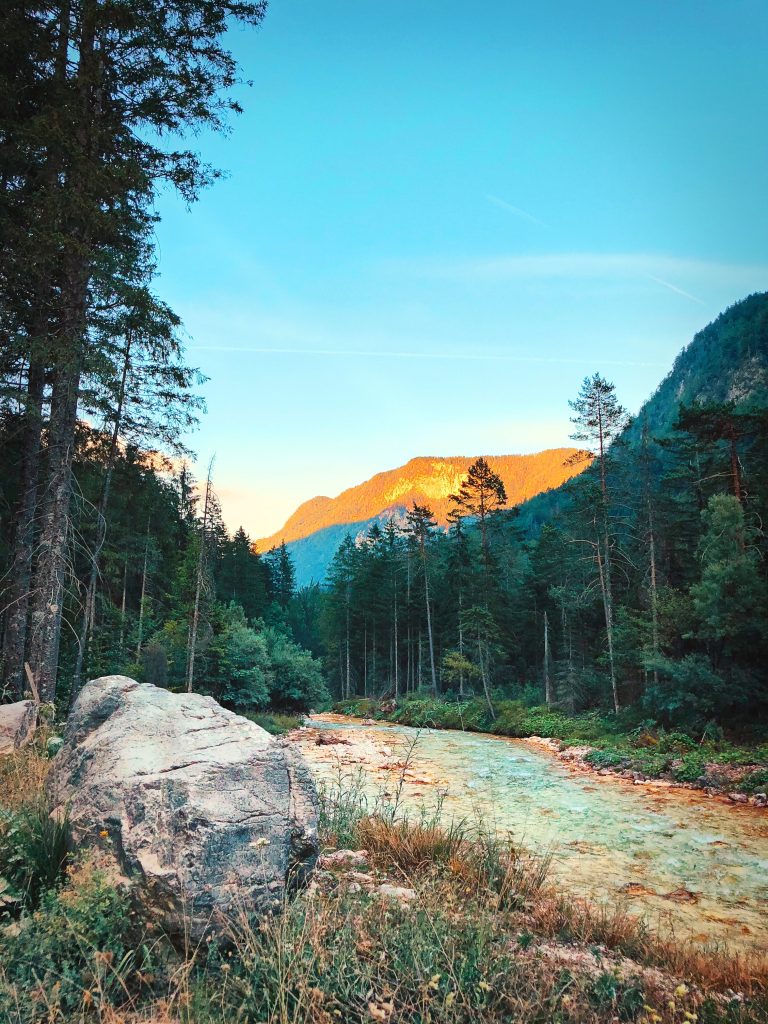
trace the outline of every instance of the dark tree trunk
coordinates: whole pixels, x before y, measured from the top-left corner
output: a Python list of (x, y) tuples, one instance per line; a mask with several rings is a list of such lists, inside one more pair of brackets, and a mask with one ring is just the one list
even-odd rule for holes
[(97, 514), (97, 536), (91, 559), (91, 565), (85, 602), (82, 629), (80, 634), (70, 695), (70, 708), (81, 686), (82, 672), (87, 647), (93, 632), (100, 554), (106, 539), (107, 525), (106, 515), (113, 472), (115, 465), (122, 422), (128, 372), (130, 367), (131, 339), (130, 334), (126, 340), (117, 404)]
[(81, 346), (78, 341), (68, 359), (60, 358), (53, 377), (48, 452), (48, 468), (37, 563), (33, 584), (33, 599), (30, 627), (29, 660), (42, 702), (54, 701), (56, 694), (57, 671), (67, 564), (70, 502), (72, 486), (72, 466), (81, 366)]
[(45, 372), (41, 363), (33, 358), (28, 369), (27, 399), (22, 450), (21, 489), (15, 520), (13, 551), (9, 573), (10, 583), (5, 594), (6, 615), (3, 644), (2, 684), (0, 690), (12, 696), (22, 697), (24, 689), (24, 666), (32, 575), (35, 523), (40, 465), (42, 415)]

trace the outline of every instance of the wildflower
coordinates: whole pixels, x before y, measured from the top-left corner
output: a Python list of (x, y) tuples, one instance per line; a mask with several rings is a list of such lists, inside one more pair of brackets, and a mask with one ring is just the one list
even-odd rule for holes
[(680, 983), (674, 991), (674, 995), (677, 997), (682, 997), (686, 995), (689, 990), (686, 984)]
[(453, 990), (447, 994), (445, 998), (444, 1003), (447, 1008), (450, 1008), (453, 1004), (455, 1002), (456, 994)]
[(269, 845), (269, 840), (265, 837), (261, 837), (251, 843), (251, 847), (260, 848)]
[(686, 1011), (684, 1015), (686, 1020), (690, 1022), (694, 1022), (698, 1021), (698, 1015), (690, 1012)]
[(482, 992), (487, 992), (491, 990), (491, 986), (483, 980), (479, 982), (478, 987)]
[(441, 976), (440, 974), (435, 974), (430, 980), (427, 987), (432, 990), (437, 990), (439, 987), (439, 983)]
[(100, 829), (99, 836), (102, 838), (107, 838), (109, 834), (107, 830), (106, 829), (102, 829), (101, 831)]

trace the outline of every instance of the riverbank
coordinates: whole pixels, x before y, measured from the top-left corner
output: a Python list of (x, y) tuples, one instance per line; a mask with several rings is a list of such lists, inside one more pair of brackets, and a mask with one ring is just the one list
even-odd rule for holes
[[(71, 856), (55, 870), (37, 840), (47, 826), (42, 787), (49, 762), (39, 749), (27, 749), (0, 762), (0, 858), (0, 872), (22, 865), (36, 880), (22, 906), (5, 903), (0, 918), (0, 1019), (19, 1024), (222, 1024), (257, 1020), (269, 1024), (371, 1024), (465, 1024), (514, 1020), (520, 1024), (611, 1024), (618, 1020), (649, 1024), (753, 1024), (766, 1020), (768, 969), (764, 958), (694, 949), (687, 943), (654, 935), (621, 906), (598, 909), (562, 894), (548, 877), (548, 862), (489, 832), (481, 839), (429, 819), (395, 821), (392, 798), (375, 813), (344, 785), (321, 790), (322, 858), (309, 886), (272, 918), (251, 921), (245, 908), (228, 923), (225, 940), (180, 950), (171, 946), (153, 922), (136, 918), (124, 892), (104, 875), (96, 861)], [(400, 753), (381, 750), (382, 765)], [(346, 748), (344, 743), (320, 744), (317, 749)]]
[(679, 731), (667, 732), (649, 727), (627, 728), (613, 718), (594, 713), (570, 716), (546, 707), (529, 707), (517, 701), (498, 701), (495, 706), (495, 718), (491, 718), (486, 703), (478, 699), (458, 703), (425, 698), (412, 698), (401, 702), (360, 699), (338, 702), (334, 707), (335, 712), (356, 718), (411, 726), (474, 732), (525, 740), (538, 744), (574, 768), (603, 775), (615, 775), (636, 783), (658, 780), (673, 786), (694, 789), (738, 803), (768, 808), (768, 744), (737, 745), (718, 737), (695, 738)]
[(320, 785), (353, 789), (375, 814), (382, 805), (417, 820), (437, 812), (442, 823), (457, 822), (480, 831), (489, 827), (514, 838), (529, 850), (551, 852), (551, 878), (562, 890), (597, 903), (624, 902), (660, 931), (671, 929), (701, 946), (717, 942), (748, 951), (768, 944), (766, 865), (768, 861), (768, 815), (750, 804), (740, 805), (661, 780), (650, 780), (641, 785), (615, 775), (597, 778), (562, 761), (536, 742), (472, 732), (412, 728), (383, 722), (353, 720), (337, 714), (321, 714), (294, 736)]

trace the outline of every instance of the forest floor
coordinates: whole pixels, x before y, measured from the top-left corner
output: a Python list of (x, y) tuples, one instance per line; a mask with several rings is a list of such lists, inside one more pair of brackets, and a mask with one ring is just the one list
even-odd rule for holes
[(461, 702), (419, 696), (398, 702), (356, 698), (334, 704), (334, 712), (360, 719), (399, 724), (422, 728), (453, 729), (528, 740), (549, 751), (576, 770), (613, 774), (632, 781), (660, 780), (674, 786), (688, 787), (737, 803), (745, 803), (768, 808), (768, 742), (735, 743), (718, 736), (693, 737), (681, 731), (667, 731), (646, 725), (630, 727), (624, 720), (593, 713), (570, 715), (543, 706), (529, 707), (518, 701), (504, 700), (495, 703), (495, 718), (491, 718), (485, 701), (478, 699)]
[(5, 1024), (231, 1024), (332, 1024), (337, 1021), (424, 1024), (515, 1021), (521, 1024), (599, 1024), (633, 1020), (645, 1024), (749, 1024), (768, 1021), (768, 961), (762, 956), (703, 949), (651, 932), (622, 905), (597, 907), (559, 892), (548, 878), (548, 856), (527, 852), (494, 834), (477, 835), (424, 816), (409, 819), (399, 812), (396, 796), (372, 810), (354, 789), (332, 785), (320, 787), (320, 827), (322, 855), (310, 885), (271, 919), (254, 922), (243, 908), (222, 925), (222, 938), (200, 947), (175, 950), (153, 925), (134, 916), (125, 893), (113, 885), (87, 853), (68, 856), (48, 817), (42, 789), (49, 762), (38, 748), (30, 748), (0, 761), (0, 894), (0, 1019)]

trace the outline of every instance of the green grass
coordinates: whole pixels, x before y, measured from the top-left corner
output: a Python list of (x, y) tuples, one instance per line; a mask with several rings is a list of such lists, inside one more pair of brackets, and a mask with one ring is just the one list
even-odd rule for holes
[(273, 712), (265, 712), (261, 713), (248, 713), (244, 716), (272, 735), (278, 736), (283, 735), (301, 726), (304, 720), (303, 716)]
[(52, 819), (47, 801), (37, 795), (28, 805), (15, 810), (0, 811), (0, 901), (0, 918), (16, 915), (26, 909), (36, 908), (43, 893), (54, 887), (62, 881), (69, 858), (67, 847), (67, 819)]

